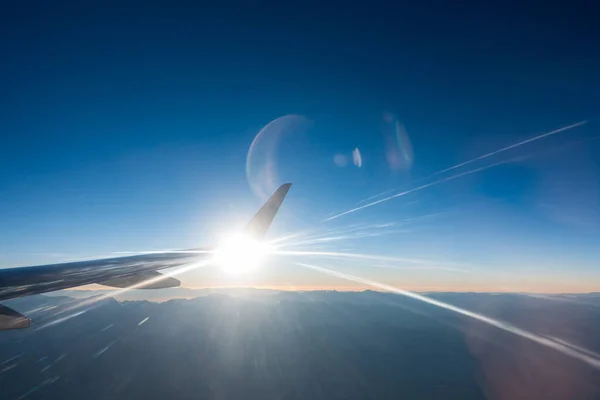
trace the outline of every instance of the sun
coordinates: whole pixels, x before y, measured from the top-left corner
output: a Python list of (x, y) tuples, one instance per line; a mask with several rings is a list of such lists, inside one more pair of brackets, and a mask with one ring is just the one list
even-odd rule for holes
[(215, 252), (215, 261), (222, 269), (228, 273), (235, 275), (243, 275), (248, 274), (254, 271), (269, 252), (269, 246), (265, 243), (243, 234), (234, 234), (221, 241)]

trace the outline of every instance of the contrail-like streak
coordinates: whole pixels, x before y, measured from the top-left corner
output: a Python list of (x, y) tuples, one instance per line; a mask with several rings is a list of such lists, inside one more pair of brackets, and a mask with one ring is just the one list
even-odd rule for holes
[(560, 342), (551, 339), (525, 330), (517, 327), (507, 322), (501, 321), (442, 302), (413, 292), (397, 288), (392, 286), (347, 274), (316, 266), (302, 263), (298, 263), (298, 265), (333, 276), (355, 282), (360, 283), (405, 296), (458, 313), (498, 328), (505, 331), (527, 339), (560, 352), (565, 355), (570, 356), (586, 363), (595, 368), (600, 369), (600, 355), (589, 350), (581, 348), (561, 340)]
[[(365, 260), (384, 261), (390, 262), (407, 263), (421, 265), (438, 267), (440, 264), (434, 261), (419, 259), (415, 259), (367, 254), (330, 251), (275, 251), (271, 254), (277, 255), (296, 256), (307, 256), (331, 258), (341, 258)], [(454, 267), (451, 266), (456, 264), (445, 264), (456, 271), (463, 272), (472, 272), (470, 269)]]
[(358, 202), (357, 205), (360, 204), (365, 203), (376, 198), (386, 195), (386, 194), (394, 192), (397, 189), (389, 189), (380, 193), (369, 197), (365, 199)]
[[(492, 156), (537, 140), (584, 125), (590, 121), (585, 120), (577, 123), (562, 127), (546, 133), (537, 136), (491, 152), (470, 160), (459, 164), (434, 173), (426, 178), (422, 179), (427, 179), (464, 166), (472, 163)], [(439, 183), (473, 173), (502, 164), (509, 162), (510, 161), (504, 161), (473, 170), (428, 184), (423, 185), (413, 189), (372, 202), (352, 209), (325, 219), (323, 220), (326, 222), (347, 214), (372, 206), (406, 194), (426, 188)], [(368, 198), (360, 202), (359, 203), (375, 198), (390, 191), (387, 191)]]
[(523, 157), (519, 157), (508, 160), (502, 161), (486, 166), (471, 170), (455, 175), (445, 178), (396, 194), (352, 209), (335, 215), (324, 220), (326, 222), (340, 217), (378, 204), (388, 201), (392, 199), (406, 195), (426, 188), (464, 176), (485, 170), (493, 167), (499, 165), (504, 164), (518, 160), (523, 159)]
[[(356, 235), (362, 234), (366, 234), (375, 230), (400, 225), (400, 222), (392, 222), (390, 223), (371, 224), (351, 225), (345, 228), (322, 231), (308, 230), (289, 235), (269, 241), (269, 245), (276, 247), (289, 246), (295, 246), (300, 243), (304, 244), (308, 241), (326, 241), (330, 238), (343, 236), (355, 232)], [(291, 240), (296, 239), (295, 242)]]
[(436, 176), (455, 169), (492, 156), (503, 152), (523, 145), (532, 142), (539, 140), (546, 137), (554, 135), (558, 133), (573, 129), (589, 122), (585, 120), (580, 122), (556, 129), (554, 130), (537, 136), (514, 144), (489, 153), (483, 155), (470, 160), (437, 172), (429, 176), (430, 177)]
[(406, 233), (406, 230), (393, 230), (389, 229), (385, 231), (383, 229), (406, 226), (415, 222), (446, 214), (446, 213), (437, 212), (388, 222), (382, 222), (371, 224), (355, 224), (337, 229), (318, 230), (312, 229), (294, 233), (271, 240), (268, 242), (270, 246), (277, 248), (303, 245), (315, 243), (320, 243), (335, 239), (339, 239), (347, 235), (349, 239), (396, 233)]
[(84, 310), (79, 312), (62, 317), (45, 324), (40, 326), (35, 329), (36, 331), (39, 330), (64, 322), (70, 319), (78, 316), (84, 314), (88, 310)]
[(413, 231), (407, 230), (386, 230), (388, 231), (383, 231), (367, 233), (359, 233), (347, 235), (321, 237), (313, 239), (300, 240), (286, 245), (286, 248), (297, 248), (301, 246), (307, 246), (315, 244), (322, 244), (334, 242), (345, 241), (343, 242), (359, 239), (378, 237), (386, 235), (397, 234), (407, 234)]
[(285, 251), (275, 251), (272, 253), (276, 255), (297, 256), (311, 256), (334, 257), (357, 259), (377, 260), (381, 261), (406, 262), (416, 264), (431, 264), (430, 261), (418, 259), (411, 259), (364, 254), (356, 253), (351, 253), (328, 251)]

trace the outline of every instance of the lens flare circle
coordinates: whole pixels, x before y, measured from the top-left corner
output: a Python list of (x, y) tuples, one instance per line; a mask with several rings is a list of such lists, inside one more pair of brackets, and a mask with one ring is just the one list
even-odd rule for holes
[(386, 160), (391, 170), (410, 170), (414, 162), (412, 145), (407, 132), (404, 126), (394, 113), (385, 112), (383, 118), (385, 125), (384, 134), (386, 150)]
[(289, 114), (278, 118), (267, 124), (255, 137), (249, 148), (246, 158), (246, 174), (247, 180), (254, 194), (264, 200), (268, 198), (271, 193), (275, 191), (281, 182), (279, 174), (280, 172), (279, 157), (285, 158), (279, 154), (281, 145), (294, 139), (306, 132), (309, 126), (309, 122), (307, 118), (301, 115)]

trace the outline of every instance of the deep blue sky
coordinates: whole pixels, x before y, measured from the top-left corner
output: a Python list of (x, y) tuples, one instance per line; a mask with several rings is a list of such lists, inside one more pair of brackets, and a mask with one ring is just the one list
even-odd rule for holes
[[(364, 4), (323, 5), (231, 3), (219, 8), (173, 2), (56, 2), (15, 2), (4, 6), (0, 20), (0, 103), (0, 266), (57, 261), (66, 256), (106, 254), (115, 251), (185, 247), (212, 240), (224, 224), (241, 225), (262, 201), (251, 192), (245, 173), (246, 153), (255, 135), (269, 122), (286, 114), (303, 115), (308, 120), (299, 131), (281, 135), (276, 161), (280, 181), (292, 180), (295, 185), (275, 234), (309, 228), (320, 229), (357, 223), (378, 223), (434, 213), (444, 213), (406, 234), (342, 244), (353, 251), (382, 253), (461, 263), (487, 271), (522, 272), (556, 281), (568, 272), (572, 282), (588, 281), (595, 272), (600, 227), (598, 173), (598, 106), (600, 99), (600, 58), (596, 56), (599, 37), (592, 10), (571, 5), (559, 8), (516, 5)], [(326, 216), (352, 208), (358, 201), (388, 189), (405, 190), (423, 183), (418, 178), (544, 132), (587, 119), (588, 124), (449, 173), (458, 173), (516, 156), (533, 155), (527, 160), (486, 170), (351, 214), (328, 225), (319, 223)], [(388, 112), (404, 124), (414, 150), (414, 164), (400, 171), (391, 171), (385, 159)], [(334, 155), (349, 155), (356, 146), (362, 151), (363, 166), (335, 166)], [(428, 276), (424, 285), (451, 285), (447, 279)]]

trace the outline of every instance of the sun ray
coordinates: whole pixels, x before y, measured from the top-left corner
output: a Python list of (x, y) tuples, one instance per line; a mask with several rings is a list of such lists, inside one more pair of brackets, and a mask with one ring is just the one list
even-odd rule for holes
[(383, 290), (415, 299), (471, 318), (532, 341), (549, 348), (556, 350), (563, 354), (580, 360), (595, 368), (600, 369), (600, 356), (590, 350), (574, 345), (562, 340), (557, 341), (547, 337), (536, 334), (515, 326), (507, 322), (499, 320), (446, 303), (416, 293), (378, 282), (362, 278), (325, 268), (303, 263), (296, 263), (300, 266), (347, 280), (363, 284)]

